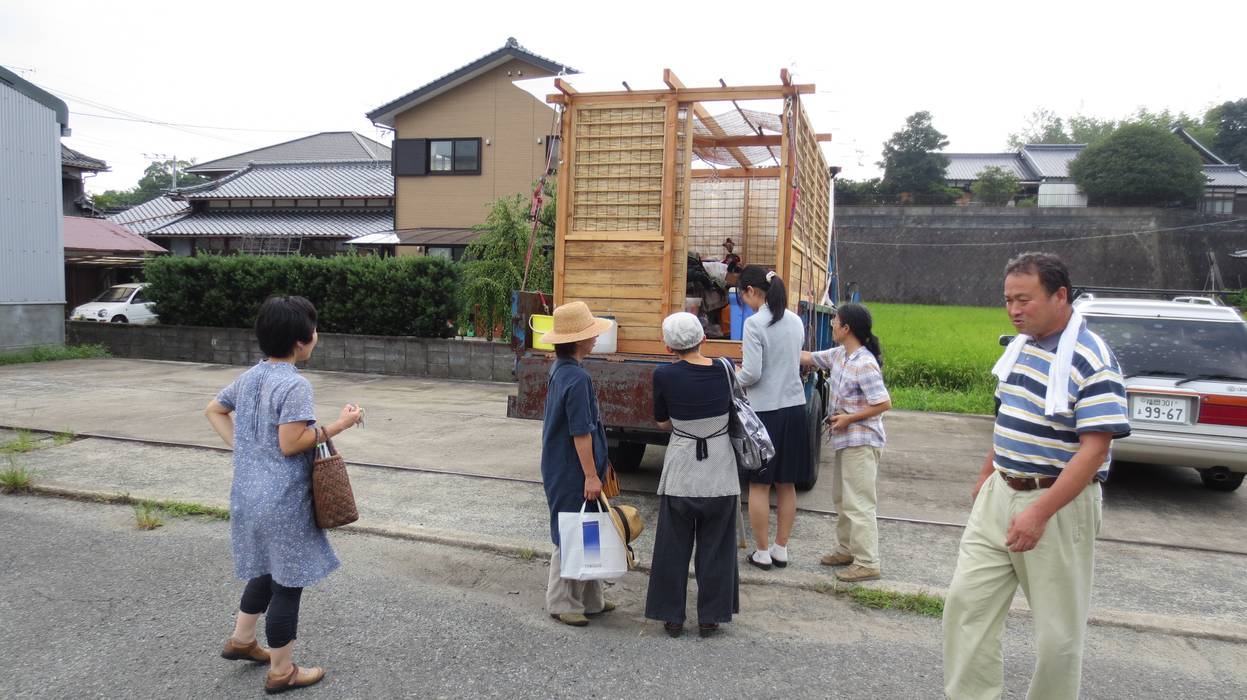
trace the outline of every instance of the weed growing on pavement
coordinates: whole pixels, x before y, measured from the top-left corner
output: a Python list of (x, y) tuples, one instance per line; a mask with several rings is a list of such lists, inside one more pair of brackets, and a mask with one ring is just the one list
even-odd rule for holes
[(930, 617), (938, 618), (942, 617), (944, 602), (940, 597), (923, 593), (915, 594), (901, 593), (885, 590), (856, 586), (848, 591), (849, 596), (857, 603), (873, 609), (890, 609), (916, 613)]
[(67, 429), (58, 433), (53, 436), (53, 446), (61, 446), (73, 441), (76, 437), (75, 433), (71, 430)]
[(149, 502), (134, 504), (133, 510), (137, 528), (141, 530), (153, 530), (165, 524), (160, 516), (158, 507), (154, 504)]
[(0, 491), (6, 494), (27, 492), (31, 490), (34, 473), (25, 467), (17, 464), (12, 457), (8, 457), (9, 467), (0, 472)]
[(38, 447), (37, 442), (33, 435), (32, 431), (20, 428), (16, 430), (16, 437), (8, 442), (0, 446), (0, 453), (9, 454), (20, 454), (32, 451)]
[(150, 502), (155, 507), (173, 517), (205, 516), (221, 520), (230, 520), (229, 509), (187, 502), (169, 501)]
[(79, 359), (93, 359), (111, 357), (104, 345), (92, 344), (86, 345), (56, 346), (39, 347), (17, 352), (0, 354), (0, 365)]
[(534, 549), (530, 548), (522, 548), (519, 553), (520, 558), (526, 561), (530, 561), (535, 558), (536, 553)]

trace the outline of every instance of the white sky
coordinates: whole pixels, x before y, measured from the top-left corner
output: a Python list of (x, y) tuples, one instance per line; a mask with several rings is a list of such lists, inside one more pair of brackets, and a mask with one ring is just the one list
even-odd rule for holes
[[(955, 152), (1004, 150), (1006, 136), (1036, 107), (1117, 119), (1139, 106), (1197, 113), (1228, 99), (1247, 97), (1247, 81), (1241, 78), (1247, 55), (1234, 39), (1247, 23), (1247, 2), (1205, 2), (1190, 11), (1169, 3), (1050, 0), (1046, 2), (704, 3), (696, 5), (651, 1), (534, 3), (446, 2), (346, 2), (262, 0), (181, 3), (143, 0), (0, 0), (0, 63), (67, 100), (71, 110), (71, 147), (107, 161), (113, 171), (87, 181), (89, 192), (133, 187), (153, 153), (204, 161), (321, 131), (352, 130), (387, 142), (363, 113), (502, 46), (509, 35), (536, 53), (594, 74), (617, 75), (637, 88), (660, 80), (662, 67), (671, 67), (688, 85), (774, 83), (785, 66), (802, 82), (816, 82), (819, 93), (807, 101), (817, 130), (833, 132), (828, 161), (843, 166), (845, 178), (874, 176), (882, 143), (913, 111), (928, 109)], [(270, 131), (175, 128), (87, 116), (91, 114), (118, 116), (112, 109), (166, 122)]]

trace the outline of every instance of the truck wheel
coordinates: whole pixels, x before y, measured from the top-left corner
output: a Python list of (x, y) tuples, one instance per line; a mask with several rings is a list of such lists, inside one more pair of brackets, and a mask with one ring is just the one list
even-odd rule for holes
[(1200, 469), (1199, 473), (1204, 486), (1212, 490), (1223, 492), (1232, 492), (1239, 488), (1243, 481), (1245, 474), (1232, 472), (1222, 466), (1209, 469)]
[(640, 442), (621, 441), (617, 446), (608, 448), (609, 459), (618, 472), (634, 472), (639, 468), (646, 450), (646, 443)]
[(797, 483), (795, 486), (798, 491), (810, 491), (816, 484), (819, 477), (821, 461), (821, 452), (823, 444), (823, 423), (825, 407), (821, 391), (816, 388), (812, 393), (810, 401), (807, 405), (807, 431), (809, 442), (809, 452), (812, 465), (812, 474), (809, 481)]

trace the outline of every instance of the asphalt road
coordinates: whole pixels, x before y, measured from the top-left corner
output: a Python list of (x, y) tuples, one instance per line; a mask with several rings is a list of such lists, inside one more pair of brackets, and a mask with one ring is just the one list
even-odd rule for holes
[[(348, 432), (334, 440), (349, 459), (539, 480), (540, 423), (506, 418), (506, 397), (515, 391), (515, 385), (329, 372), (307, 372), (315, 387), (318, 415), (331, 419), (345, 402), (357, 402), (368, 408), (367, 428)], [(241, 367), (137, 360), (109, 359), (0, 366), (0, 425), (98, 433), (215, 446), (221, 443), (202, 416), (203, 405), (242, 371)], [(881, 515), (963, 523), (968, 511), (969, 490), (990, 442), (991, 422), (983, 418), (893, 411), (885, 418), (890, 441), (881, 464), (878, 490)], [(1118, 538), (1247, 551), (1239, 533), (1247, 516), (1247, 488), (1228, 494), (1203, 489), (1194, 470), (1119, 463), (1106, 489), (1103, 537)], [(624, 488), (654, 491), (664, 450), (650, 447), (640, 472), (622, 476)], [(829, 479), (799, 498), (801, 506), (833, 510)]]
[[(940, 622), (910, 614), (869, 611), (834, 596), (747, 586), (742, 591), (742, 613), (719, 639), (667, 639), (658, 624), (641, 619), (646, 578), (632, 572), (608, 592), (622, 607), (583, 630), (554, 624), (541, 610), (546, 568), (538, 562), (367, 536), (333, 534), (345, 567), (305, 593), (296, 661), (327, 666), (328, 680), (301, 697), (820, 697), (932, 698), (941, 695)], [(0, 644), (3, 648), (0, 697), (259, 697), (264, 668), (216, 657), (228, 632), (241, 584), (232, 580), (226, 523), (199, 519), (173, 520), (154, 532), (135, 531), (130, 509), (39, 498), (0, 496)], [(1089, 698), (1240, 698), (1247, 695), (1241, 645), (1094, 627), (1090, 629), (1082, 693)], [(1005, 637), (1008, 698), (1024, 695), (1031, 665), (1030, 629), (1025, 621), (1011, 617)]]

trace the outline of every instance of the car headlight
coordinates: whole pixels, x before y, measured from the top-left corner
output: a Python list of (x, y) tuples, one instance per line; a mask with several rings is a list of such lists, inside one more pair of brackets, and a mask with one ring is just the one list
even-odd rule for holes
[(97, 312), (97, 317), (102, 318), (106, 317), (107, 313), (107, 310), (103, 309), (102, 309)]

